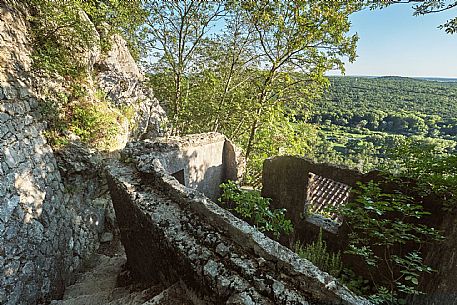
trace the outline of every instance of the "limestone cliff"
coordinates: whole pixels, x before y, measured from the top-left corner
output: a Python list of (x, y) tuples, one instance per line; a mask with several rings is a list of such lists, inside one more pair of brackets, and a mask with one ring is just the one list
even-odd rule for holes
[(111, 101), (117, 105), (133, 105), (135, 112), (135, 116), (133, 119), (136, 123), (136, 128), (130, 131), (130, 138), (136, 139), (148, 137), (157, 137), (161, 132), (160, 128), (161, 122), (165, 120), (165, 112), (160, 106), (157, 99), (155, 99), (152, 90), (148, 87), (143, 85), (144, 77), (128, 50), (126, 43), (120, 35), (114, 35), (112, 39), (111, 49), (106, 55), (102, 55), (94, 65), (97, 71), (96, 78), (96, 83), (107, 94)]
[[(62, 293), (64, 288), (71, 280), (73, 272), (80, 267), (82, 261), (98, 247), (98, 235), (102, 232), (105, 214), (109, 212), (110, 201), (105, 193), (104, 179), (98, 170), (104, 161), (98, 152), (86, 146), (69, 134), (70, 143), (62, 148), (58, 155), (52, 148), (44, 135), (47, 128), (40, 109), (45, 100), (52, 99), (56, 93), (65, 92), (69, 82), (65, 78), (34, 73), (31, 56), (33, 49), (27, 10), (20, 5), (21, 1), (0, 1), (0, 304), (34, 304), (43, 302)], [(143, 77), (120, 37), (114, 37), (111, 51), (103, 55), (95, 48), (87, 57), (87, 69), (93, 72), (84, 88), (90, 97), (98, 90), (105, 91), (109, 102), (118, 105), (130, 105), (133, 110), (133, 122), (129, 122), (118, 136), (114, 147), (121, 148), (130, 139), (159, 133), (160, 122), (165, 114), (150, 90), (143, 86)]]

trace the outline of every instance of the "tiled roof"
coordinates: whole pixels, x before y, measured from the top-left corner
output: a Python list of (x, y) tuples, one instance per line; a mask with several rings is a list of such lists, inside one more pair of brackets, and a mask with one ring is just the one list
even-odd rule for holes
[(351, 187), (347, 185), (318, 175), (313, 173), (309, 173), (307, 196), (306, 204), (309, 212), (323, 215), (337, 222), (341, 222), (341, 220), (337, 214), (333, 213), (329, 213), (325, 210), (329, 207), (337, 207), (347, 202), (350, 193)]

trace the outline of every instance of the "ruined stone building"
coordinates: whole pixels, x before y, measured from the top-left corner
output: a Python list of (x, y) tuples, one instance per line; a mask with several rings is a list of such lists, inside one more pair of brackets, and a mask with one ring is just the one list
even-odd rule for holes
[[(214, 203), (219, 194), (219, 184), (228, 179), (236, 180), (242, 172), (242, 159), (238, 150), (225, 136), (216, 133), (193, 135), (185, 137), (160, 137), (160, 125), (166, 114), (143, 82), (143, 76), (130, 55), (122, 38), (114, 36), (112, 50), (102, 57), (96, 48), (84, 55), (94, 86), (105, 92), (113, 103), (133, 106), (135, 113), (135, 129), (125, 128), (113, 142), (113, 150), (109, 157), (86, 147), (76, 139), (59, 150), (52, 150), (45, 137), (46, 123), (39, 112), (40, 105), (49, 93), (64, 90), (65, 79), (51, 78), (34, 74), (32, 67), (30, 32), (26, 10), (15, 1), (0, 1), (0, 304), (49, 304), (99, 304), (338, 304), (357, 305), (370, 304), (366, 300), (353, 294), (334, 278)], [(311, 237), (313, 232), (307, 224), (325, 226), (320, 219), (304, 221), (300, 217), (306, 203), (318, 209), (324, 204), (343, 202), (347, 199), (349, 186), (362, 176), (342, 170), (310, 164), (299, 158), (281, 158), (266, 160), (263, 180), (264, 194), (272, 198), (276, 206), (286, 208), (300, 235)], [(455, 272), (441, 282), (443, 290), (457, 276)], [(110, 248), (106, 243), (118, 241), (118, 232), (122, 246)], [(327, 226), (329, 234), (339, 234), (331, 223)], [(456, 270), (456, 263), (450, 262), (443, 269)], [(444, 256), (448, 257), (455, 249), (449, 244)], [(327, 196), (322, 195), (326, 188), (333, 191)]]

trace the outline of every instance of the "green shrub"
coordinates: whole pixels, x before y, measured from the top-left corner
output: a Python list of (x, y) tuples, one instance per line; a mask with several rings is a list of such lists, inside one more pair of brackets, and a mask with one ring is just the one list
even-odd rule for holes
[(413, 186), (414, 191), (424, 196), (431, 194), (435, 194), (439, 196), (443, 199), (443, 208), (450, 211), (457, 209), (457, 176), (455, 172), (457, 165), (457, 155), (446, 152), (446, 148), (440, 146), (436, 144), (423, 144), (419, 146), (414, 144), (413, 140), (407, 140), (404, 144), (391, 151), (389, 157), (396, 160), (395, 166), (387, 167), (386, 171), (395, 172), (397, 177), (405, 177), (413, 179), (417, 181), (417, 185)]
[(33, 15), (29, 18), (32, 24), (32, 32), (34, 43), (34, 47), (32, 55), (34, 68), (40, 69), (65, 76), (71, 76), (76, 77), (82, 75), (85, 70), (82, 53), (90, 49), (92, 44), (96, 43), (96, 36), (92, 24), (81, 14), (83, 1), (74, 0), (66, 1), (38, 0), (32, 0)]
[[(391, 194), (383, 193), (378, 184), (371, 181), (366, 184), (359, 183), (355, 193), (355, 200), (342, 207), (338, 211), (350, 229), (349, 240), (349, 247), (346, 253), (361, 257), (365, 263), (370, 274), (370, 280), (374, 287), (375, 292), (369, 296), (375, 304), (404, 304), (406, 295), (420, 294), (418, 287), (420, 274), (433, 272), (431, 268), (423, 263), (421, 249), (425, 243), (442, 239), (440, 233), (434, 229), (422, 224), (413, 223), (429, 213), (423, 211), (422, 206), (413, 202), (411, 198), (399, 192)], [(406, 253), (402, 250), (405, 246), (412, 250)]]
[(54, 98), (50, 98), (40, 103), (40, 111), (48, 125), (45, 134), (48, 141), (54, 148), (58, 149), (68, 144), (68, 133), (70, 132), (78, 136), (81, 141), (92, 147), (102, 150), (110, 150), (116, 146), (119, 133), (123, 132), (122, 128), (128, 128), (133, 111), (131, 106), (125, 106), (118, 108), (112, 105), (110, 101), (104, 99), (101, 93), (95, 94), (97, 98), (91, 99), (87, 95), (86, 90), (80, 86), (73, 86), (71, 93), (57, 93)]
[(335, 253), (331, 253), (328, 251), (326, 243), (323, 239), (322, 233), (322, 229), (321, 227), (317, 240), (312, 243), (308, 245), (304, 245), (297, 241), (295, 245), (295, 251), (299, 256), (312, 262), (316, 266), (320, 269), (336, 277), (341, 273), (342, 267), (341, 255), (340, 252)]
[(241, 190), (234, 181), (229, 181), (220, 185), (223, 192), (218, 201), (230, 206), (234, 206), (233, 210), (239, 215), (253, 225), (259, 230), (263, 232), (272, 232), (278, 239), (281, 233), (288, 234), (293, 231), (293, 226), (291, 221), (285, 218), (286, 209), (280, 209), (272, 210), (269, 208), (271, 199), (262, 197), (259, 192), (255, 190), (251, 191), (247, 191)]
[[(76, 77), (83, 75), (86, 70), (84, 59), (84, 52), (93, 49), (95, 44), (99, 44), (103, 53), (110, 49), (110, 37), (117, 32), (125, 38), (132, 54), (138, 59), (140, 55), (139, 29), (147, 16), (140, 1), (131, 1), (109, 0), (105, 1), (93, 0), (86, 1), (80, 0), (57, 1), (51, 0), (30, 0), (30, 9), (32, 13), (30, 17), (34, 46), (32, 57), (35, 68), (62, 75)], [(87, 13), (87, 18), (83, 13)]]
[(373, 294), (373, 288), (369, 280), (363, 278), (362, 276), (355, 274), (355, 272), (348, 268), (343, 268), (338, 278), (345, 286), (353, 292), (359, 295), (365, 295), (365, 296)]
[(72, 117), (69, 123), (69, 130), (81, 138), (82, 141), (92, 146), (102, 150), (109, 150), (116, 142), (116, 138), (121, 130), (121, 124), (126, 119), (120, 112), (120, 111), (111, 106), (109, 102), (105, 101), (92, 102), (80, 102), (71, 106)]
[(52, 73), (56, 73), (63, 76), (68, 76), (77, 77), (83, 75), (85, 71), (84, 66), (82, 62), (72, 57), (70, 52), (68, 50), (61, 47), (55, 39), (51, 41), (44, 41), (37, 45), (35, 47), (32, 54), (33, 63), (33, 67), (37, 69), (41, 69)]

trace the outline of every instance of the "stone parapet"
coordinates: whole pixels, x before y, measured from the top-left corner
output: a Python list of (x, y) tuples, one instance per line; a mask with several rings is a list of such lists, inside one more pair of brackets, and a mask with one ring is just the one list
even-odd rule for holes
[(147, 164), (143, 164), (143, 172), (136, 170), (134, 166), (115, 162), (108, 167), (108, 182), (130, 268), (142, 279), (153, 281), (158, 280), (171, 284), (181, 279), (191, 292), (204, 304), (352, 304), (362, 305), (371, 303), (354, 295), (331, 276), (323, 272), (285, 247), (267, 237), (246, 223), (211, 201), (199, 192), (185, 187), (165, 171), (158, 160), (153, 160)]

